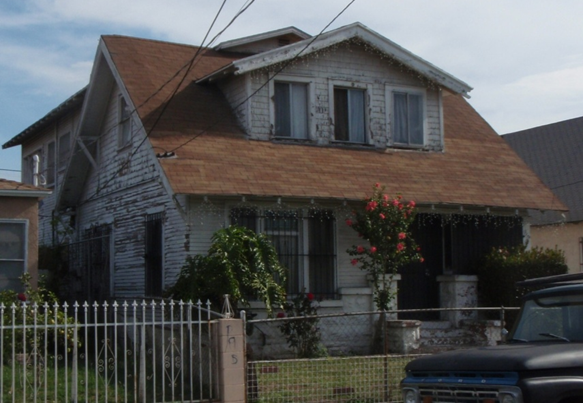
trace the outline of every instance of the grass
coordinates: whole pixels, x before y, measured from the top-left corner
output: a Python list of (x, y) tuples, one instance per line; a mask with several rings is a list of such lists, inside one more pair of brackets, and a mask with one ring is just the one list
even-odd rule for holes
[(374, 356), (372, 357), (357, 357), (329, 358), (314, 360), (297, 360), (261, 362), (256, 362), (251, 365), (249, 371), (249, 378), (251, 379), (250, 400), (258, 403), (287, 402), (335, 402), (358, 403), (381, 402), (401, 402), (401, 393), (399, 387), (399, 381), (405, 376), (404, 367), (411, 358), (396, 357)]

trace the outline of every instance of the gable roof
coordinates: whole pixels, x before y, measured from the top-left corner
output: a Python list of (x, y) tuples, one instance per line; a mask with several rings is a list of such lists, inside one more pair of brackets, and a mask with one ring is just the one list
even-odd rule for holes
[[(94, 107), (106, 97), (95, 95), (94, 88), (104, 91), (100, 77), (111, 77), (116, 80), (135, 108), (148, 134), (149, 143), (156, 153), (177, 149), (175, 158), (159, 160), (173, 193), (206, 196), (277, 196), (293, 198), (316, 198), (357, 200), (368, 195), (372, 183), (379, 182), (387, 186), (387, 190), (426, 205), (479, 206), (507, 209), (565, 210), (564, 206), (526, 165), (463, 98), (465, 85), (461, 84), (457, 92), (444, 90), (443, 107), (446, 152), (360, 149), (334, 146), (330, 147), (249, 140), (241, 129), (227, 100), (217, 86), (201, 78), (226, 71), (226, 67), (256, 57), (164, 42), (117, 36), (103, 36), (88, 92), (80, 127), (80, 134), (85, 130), (92, 130), (96, 125), (83, 126), (87, 115), (103, 108)], [(74, 205), (80, 196), (84, 178), (81, 171), (68, 169), (66, 186), (61, 189), (60, 206)], [(371, 39), (377, 35), (359, 24), (354, 24), (330, 37), (340, 41), (353, 30)], [(197, 58), (183, 81), (181, 73), (196, 53)], [(279, 55), (295, 43), (266, 53), (273, 56)], [(180, 87), (175, 96), (171, 96), (179, 82)], [(416, 58), (420, 65), (433, 66)], [(86, 158), (81, 151), (74, 158)], [(401, 49), (390, 43), (392, 49)]]
[[(445, 142), (446, 153), (386, 150), (362, 150), (347, 148), (298, 145), (248, 140), (241, 136), (204, 134), (177, 150), (177, 158), (159, 160), (175, 193), (196, 195), (261, 196), (273, 196), (311, 198), (333, 198), (355, 200), (365, 197), (376, 182), (386, 185), (388, 193), (398, 193), (421, 204), (480, 206), (500, 208), (566, 209), (510, 148), (460, 95), (449, 94), (444, 96)], [(179, 146), (189, 139), (187, 132), (150, 137), (153, 146), (171, 149)]]
[(472, 88), (467, 84), (393, 42), (362, 24), (357, 22), (322, 34), (308, 39), (235, 61), (221, 70), (214, 72), (201, 80), (201, 82), (214, 80), (223, 77), (226, 73), (243, 74), (275, 64), (288, 61), (301, 55), (302, 57), (351, 39), (359, 39), (422, 75), (431, 81), (447, 88), (454, 92), (462, 94), (467, 97)]
[[(572, 119), (507, 134), (502, 137), (570, 210), (566, 215), (568, 221), (583, 221), (583, 180), (580, 175), (583, 170), (583, 117)], [(557, 214), (536, 215), (538, 225), (539, 224), (563, 221), (563, 217)]]
[(245, 50), (248, 45), (264, 42), (274, 39), (279, 39), (285, 42), (297, 42), (311, 37), (310, 35), (294, 27), (288, 27), (245, 37), (223, 42), (213, 48), (218, 51), (223, 50), (237, 51), (241, 50)]
[(15, 146), (21, 145), (38, 135), (43, 129), (51, 125), (56, 121), (69, 113), (73, 110), (80, 107), (83, 102), (87, 88), (85, 87), (70, 97), (33, 124), (2, 145), (2, 149), (6, 149)]

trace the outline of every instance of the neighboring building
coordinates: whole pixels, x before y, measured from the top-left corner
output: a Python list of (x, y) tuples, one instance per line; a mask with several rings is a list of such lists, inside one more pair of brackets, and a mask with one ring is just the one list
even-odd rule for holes
[(31, 286), (36, 287), (38, 280), (38, 208), (39, 200), (52, 193), (48, 190), (5, 179), (0, 179), (0, 291), (7, 290), (22, 291), (22, 283), (19, 277), (28, 272), (31, 276)]
[[(42, 242), (49, 243), (67, 236), (76, 245), (91, 244), (93, 264), (69, 268), (85, 281), (78, 294), (85, 298), (157, 296), (174, 281), (187, 256), (207, 252), (214, 231), (235, 222), (269, 234), (289, 271), (288, 294), (306, 290), (318, 295), (324, 309), (363, 310), (372, 308), (371, 289), (364, 272), (354, 269), (345, 250), (360, 240), (344, 223), (355, 203), (370, 193), (376, 181), (387, 186), (387, 193), (416, 201), (420, 212), (415, 230), (426, 261), (403, 271), (399, 296), (400, 308), (423, 308), (440, 306), (440, 286), (468, 280), (476, 260), (493, 247), (520, 244), (529, 228), (522, 224), (528, 210), (564, 210), (564, 206), (464, 99), (472, 87), (357, 22), (313, 38), (293, 27), (222, 43), (213, 49), (119, 36), (102, 36), (88, 87), (3, 146), (23, 145), (23, 158), (49, 150), (44, 163), (55, 179), (55, 194), (43, 215)], [(58, 154), (70, 156), (64, 171), (52, 168)], [(71, 132), (74, 142), (61, 149), (61, 137)]]
[(548, 248), (558, 248), (564, 251), (567, 264), (571, 273), (583, 271), (583, 180), (581, 174), (583, 170), (583, 117), (581, 117), (507, 134), (503, 136), (506, 141), (540, 178), (568, 208), (569, 212), (537, 211), (531, 212), (531, 228), (530, 245)]

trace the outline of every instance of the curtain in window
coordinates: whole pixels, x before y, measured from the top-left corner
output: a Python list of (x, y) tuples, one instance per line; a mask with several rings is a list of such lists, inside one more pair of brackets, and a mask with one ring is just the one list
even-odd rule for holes
[(394, 93), (393, 97), (394, 109), (393, 124), (394, 142), (399, 143), (408, 144), (408, 133), (407, 102), (407, 94), (401, 93)]
[(423, 119), (422, 98), (420, 95), (409, 94), (409, 104), (408, 102), (409, 110), (409, 144), (423, 145)]
[(304, 84), (291, 84), (291, 93), (292, 97), (291, 102), (291, 136), (295, 138), (307, 138), (308, 131), (307, 110), (307, 86)]
[(348, 90), (349, 112), (349, 125), (350, 141), (360, 143), (364, 143), (365, 137), (365, 114), (364, 91), (360, 90)]
[(4, 222), (0, 224), (0, 290), (5, 290), (9, 289), (16, 290), (21, 290), (21, 283), (19, 278), (25, 271), (26, 229), (25, 223), (16, 223)]
[(275, 136), (291, 136), (290, 117), (290, 89), (288, 83), (275, 83), (275, 92), (274, 96), (275, 108)]

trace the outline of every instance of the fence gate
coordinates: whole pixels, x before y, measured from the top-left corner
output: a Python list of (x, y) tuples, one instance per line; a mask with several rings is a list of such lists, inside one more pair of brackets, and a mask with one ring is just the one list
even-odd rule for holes
[(105, 303), (62, 305), (47, 303), (21, 302), (8, 305), (0, 304), (0, 402), (143, 402), (210, 401), (218, 398), (216, 339), (213, 335), (219, 314), (211, 312), (208, 307), (190, 302), (157, 300), (159, 301), (129, 301)]

